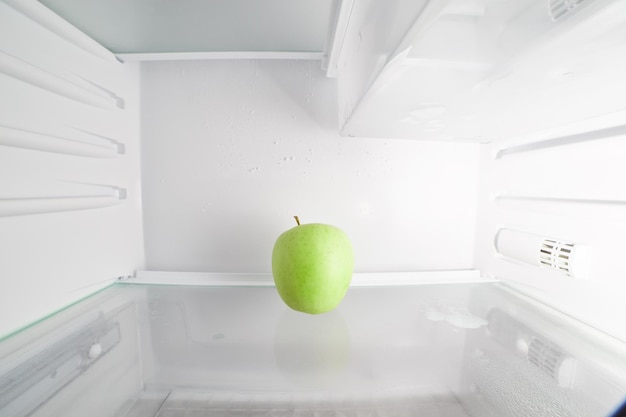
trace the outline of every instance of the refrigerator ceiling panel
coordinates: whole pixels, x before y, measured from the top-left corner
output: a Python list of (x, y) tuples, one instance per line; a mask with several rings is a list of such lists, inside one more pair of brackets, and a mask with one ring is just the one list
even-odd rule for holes
[(323, 52), (336, 5), (334, 0), (303, 0), (295, 2), (286, 0), (217, 0), (209, 1), (187, 0), (178, 1), (162, 0), (91, 0), (78, 2), (65, 0), (41, 0), (42, 3), (115, 53), (141, 53), (247, 51)]

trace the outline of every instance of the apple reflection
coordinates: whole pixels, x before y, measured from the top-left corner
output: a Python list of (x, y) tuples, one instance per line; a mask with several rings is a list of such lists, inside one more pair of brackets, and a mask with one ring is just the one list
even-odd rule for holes
[(274, 345), (274, 353), (278, 370), (291, 381), (303, 388), (313, 388), (318, 389), (329, 388), (340, 382), (344, 376), (349, 363), (351, 346), (349, 330), (341, 313), (336, 310), (321, 315), (310, 315), (290, 310), (285, 310), (279, 319), (276, 330)]

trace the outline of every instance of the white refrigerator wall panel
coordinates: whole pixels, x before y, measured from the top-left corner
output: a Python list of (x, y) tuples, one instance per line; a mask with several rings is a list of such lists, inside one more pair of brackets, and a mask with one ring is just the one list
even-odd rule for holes
[(499, 148), (485, 149), (481, 165), (483, 181), (477, 232), (477, 261), (479, 269), (485, 274), (506, 282), (562, 311), (626, 341), (623, 318), (626, 314), (623, 299), (626, 269), (623, 259), (626, 251), (626, 193), (622, 183), (626, 173), (624, 158), (626, 154), (626, 128), (622, 125), (583, 133), (569, 134), (563, 128), (560, 136), (555, 130), (541, 140)]
[(109, 283), (117, 277), (131, 274), (143, 265), (139, 165), (139, 73), (137, 65), (123, 65), (111, 54), (41, 7), (24, 2), (14, 8), (3, 1), (0, 5), (0, 163), (0, 282), (3, 289), (0, 293), (0, 335), (6, 334), (78, 299)]
[(336, 110), (337, 82), (324, 76), (316, 61), (218, 61), (142, 63), (142, 168), (145, 240), (148, 270), (241, 272), (270, 272), (272, 246), (279, 234), (295, 225), (294, 214), (306, 223), (330, 223), (344, 229), (353, 241), (357, 272), (457, 269), (473, 268), (474, 262), (474, 237), (478, 180), (479, 145), (358, 138), (341, 138), (338, 134)]

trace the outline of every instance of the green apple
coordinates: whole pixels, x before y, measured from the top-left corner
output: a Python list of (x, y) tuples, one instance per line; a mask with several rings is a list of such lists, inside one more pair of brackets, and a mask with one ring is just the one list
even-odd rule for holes
[(272, 270), (276, 287), (280, 296), (287, 305), (294, 310), (311, 314), (320, 314), (334, 309), (341, 301), (347, 292), (352, 276), (354, 264), (354, 258), (352, 246), (349, 238), (343, 231), (336, 227), (324, 224), (306, 224), (300, 225), (299, 218), (295, 216), (298, 225), (280, 235), (276, 241), (272, 254)]

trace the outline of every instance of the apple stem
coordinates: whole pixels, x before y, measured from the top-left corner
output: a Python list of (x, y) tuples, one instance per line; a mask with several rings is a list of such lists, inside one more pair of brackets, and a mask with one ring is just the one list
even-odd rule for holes
[(298, 226), (300, 225), (300, 221), (298, 216), (294, 216), (294, 217), (296, 221)]

